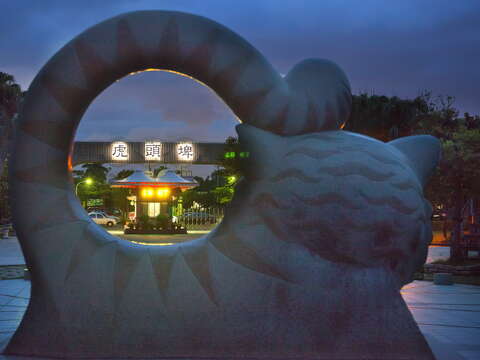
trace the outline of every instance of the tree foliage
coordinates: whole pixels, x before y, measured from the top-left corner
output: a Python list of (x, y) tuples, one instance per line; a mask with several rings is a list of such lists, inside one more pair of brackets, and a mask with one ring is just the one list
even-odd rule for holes
[(8, 219), (10, 216), (10, 209), (8, 195), (7, 167), (8, 159), (8, 145), (11, 137), (13, 122), (18, 112), (19, 107), (24, 94), (12, 75), (0, 71), (0, 219)]
[(480, 196), (480, 117), (465, 113), (463, 118), (459, 117), (458, 111), (454, 106), (454, 96), (439, 96), (433, 97), (430, 92), (425, 92), (413, 100), (401, 100), (395, 97), (389, 98), (382, 96), (368, 96), (364, 94), (354, 97), (353, 102), (353, 111), (345, 129), (365, 134), (383, 141), (389, 141), (396, 137), (418, 134), (430, 134), (440, 139), (442, 147), (442, 157), (438, 167), (425, 188), (425, 196), (432, 203), (434, 207), (441, 206), (447, 209), (453, 223), (451, 241), (451, 259), (458, 261), (467, 254), (460, 248), (462, 219), (462, 210), (467, 200), (471, 198), (476, 198)]
[(420, 96), (412, 100), (406, 99), (401, 99), (395, 96), (391, 97), (362, 93), (362, 94), (352, 96), (352, 110), (349, 118), (344, 128), (344, 130), (360, 133), (376, 138), (383, 141), (389, 141), (395, 138), (410, 135), (413, 127), (417, 120), (418, 114), (422, 112), (424, 108), (424, 104)]

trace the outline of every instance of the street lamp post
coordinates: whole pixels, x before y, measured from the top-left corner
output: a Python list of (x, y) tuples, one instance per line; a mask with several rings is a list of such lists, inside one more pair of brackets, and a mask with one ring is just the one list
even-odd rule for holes
[(90, 178), (85, 179), (84, 181), (80, 181), (80, 182), (76, 184), (75, 191), (76, 196), (78, 197), (78, 188), (80, 184), (85, 183), (88, 185), (92, 184), (93, 182), (94, 181)]

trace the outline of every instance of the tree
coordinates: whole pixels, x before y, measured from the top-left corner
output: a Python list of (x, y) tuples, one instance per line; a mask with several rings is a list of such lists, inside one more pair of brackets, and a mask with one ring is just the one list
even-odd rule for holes
[(432, 199), (432, 204), (438, 203), (442, 204), (448, 209), (450, 209), (450, 217), (453, 222), (453, 227), (451, 236), (450, 259), (454, 262), (460, 262), (467, 257), (467, 253), (461, 246), (463, 214), (463, 209), (468, 199), (480, 197), (480, 128), (474, 129), (461, 125), (459, 129), (449, 135), (450, 139), (441, 139), (443, 152), (441, 161), (436, 172), (427, 186), (425, 191), (426, 197)]
[(20, 104), (24, 94), (12, 75), (0, 71), (0, 219), (6, 219), (10, 217), (10, 209), (8, 195), (8, 182), (7, 178), (8, 162), (8, 145), (11, 137), (13, 121), (17, 115)]
[(363, 93), (361, 94), (352, 96), (352, 110), (349, 118), (344, 128), (344, 130), (360, 133), (376, 138), (383, 141), (389, 141), (399, 137), (410, 135), (417, 120), (417, 116), (424, 106), (421, 97), (412, 100), (395, 97), (391, 97), (375, 95), (370, 95)]
[(13, 122), (18, 112), (24, 94), (12, 75), (0, 71), (0, 176), (3, 169), (3, 163), (7, 156), (8, 143), (11, 136)]
[(8, 157), (1, 165), (3, 169), (0, 169), (0, 222), (4, 221), (10, 218), (10, 209), (8, 195)]
[(424, 93), (423, 97), (424, 109), (418, 116), (417, 127), (414, 133), (421, 134), (430, 134), (440, 139), (442, 144), (442, 157), (438, 167), (425, 189), (425, 194), (434, 206), (441, 205), (449, 209), (449, 220), (453, 221), (453, 226), (450, 241), (450, 259), (454, 262), (460, 262), (467, 257), (466, 251), (461, 246), (463, 214), (464, 206), (469, 199), (480, 197), (480, 118), (466, 113), (464, 118), (458, 118), (458, 112), (453, 105), (455, 99), (450, 96), (438, 96), (434, 99), (430, 93)]
[(89, 178), (93, 180), (92, 184), (88, 185), (85, 182), (78, 187), (77, 195), (85, 208), (87, 205), (88, 199), (102, 199), (104, 205), (108, 204), (112, 202), (112, 192), (110, 187), (106, 182), (107, 176), (109, 169), (98, 163), (86, 163), (82, 165), (83, 171), (75, 171), (74, 182), (75, 186)]
[(448, 209), (454, 224), (451, 239), (451, 260), (460, 262), (466, 255), (465, 251), (460, 247), (462, 232), (462, 210), (466, 201), (471, 198), (480, 196), (480, 117), (466, 113), (463, 119), (458, 117), (458, 111), (454, 106), (454, 96), (439, 96), (433, 97), (430, 92), (425, 92), (413, 100), (403, 100), (396, 97), (390, 98), (383, 96), (361, 94), (353, 97), (352, 113), (344, 129), (364, 134), (385, 141), (389, 141), (396, 137), (418, 134), (430, 134), (440, 139), (443, 151), (443, 155), (435, 174), (431, 178), (424, 191), (426, 197), (434, 207), (443, 206)]
[(82, 165), (82, 168), (85, 169), (83, 176), (86, 178), (90, 178), (93, 179), (96, 184), (105, 184), (107, 177), (105, 176), (109, 173), (109, 169), (98, 163), (86, 163)]

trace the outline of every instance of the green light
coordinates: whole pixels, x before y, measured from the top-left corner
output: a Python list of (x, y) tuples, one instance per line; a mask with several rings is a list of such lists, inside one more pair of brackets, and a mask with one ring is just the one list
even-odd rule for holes
[(224, 156), (227, 159), (234, 158), (236, 157), (236, 153), (234, 152), (226, 152)]
[(229, 176), (228, 179), (229, 183), (231, 184), (235, 183), (236, 179), (236, 176)]
[(91, 185), (93, 182), (94, 181), (90, 178), (87, 178), (85, 181), (85, 182), (87, 185)]

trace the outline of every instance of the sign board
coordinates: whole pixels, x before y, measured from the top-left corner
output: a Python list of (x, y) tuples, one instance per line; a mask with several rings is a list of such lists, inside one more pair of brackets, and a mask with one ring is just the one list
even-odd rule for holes
[(87, 206), (89, 207), (98, 206), (102, 206), (104, 204), (103, 199), (98, 198), (96, 199), (88, 199), (87, 202)]
[(118, 141), (111, 144), (111, 159), (117, 161), (128, 161), (129, 159), (129, 148), (127, 143), (119, 141)]
[(193, 161), (195, 153), (194, 152), (194, 148), (192, 143), (190, 142), (181, 142), (183, 143), (178, 143), (176, 147), (177, 155), (178, 160), (183, 161)]
[(145, 160), (150, 161), (160, 161), (161, 157), (162, 143), (157, 141), (146, 141), (144, 145), (144, 152)]

